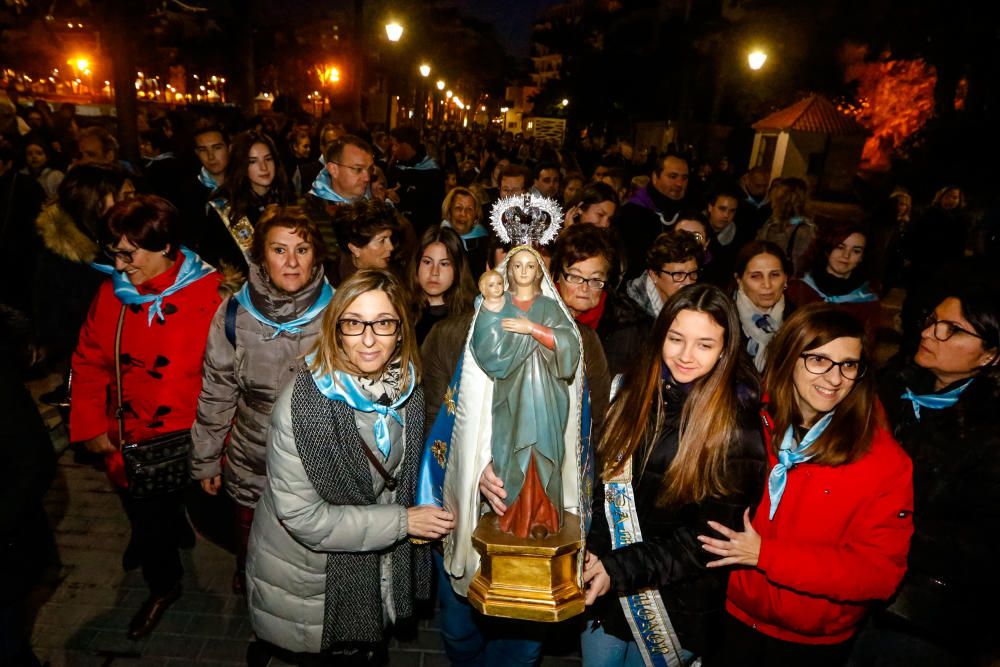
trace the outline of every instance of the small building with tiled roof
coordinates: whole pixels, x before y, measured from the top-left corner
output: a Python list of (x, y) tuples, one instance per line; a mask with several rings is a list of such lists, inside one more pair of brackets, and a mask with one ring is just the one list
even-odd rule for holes
[(868, 132), (852, 118), (838, 110), (832, 102), (823, 96), (813, 94), (754, 123), (753, 127), (756, 131), (749, 167), (763, 166), (769, 169), (772, 179), (780, 177), (797, 177), (811, 181), (818, 192), (843, 192), (849, 190), (860, 163), (863, 148)]

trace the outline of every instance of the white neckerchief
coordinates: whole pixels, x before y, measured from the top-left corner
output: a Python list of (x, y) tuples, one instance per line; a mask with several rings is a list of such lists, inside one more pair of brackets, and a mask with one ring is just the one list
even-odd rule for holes
[(766, 348), (774, 334), (765, 332), (756, 325), (753, 316), (768, 315), (774, 323), (776, 331), (781, 326), (785, 305), (785, 299), (784, 294), (770, 309), (762, 310), (755, 306), (745, 294), (738, 287), (735, 299), (743, 332), (752, 340), (747, 348), (756, 347), (756, 351), (752, 352), (754, 363), (758, 370), (762, 372), (766, 358)]

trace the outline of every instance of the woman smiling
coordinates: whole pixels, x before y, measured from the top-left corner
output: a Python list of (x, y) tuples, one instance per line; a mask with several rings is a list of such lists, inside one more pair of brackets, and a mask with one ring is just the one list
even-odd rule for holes
[(799, 665), (812, 667), (842, 665), (869, 603), (891, 597), (903, 575), (912, 527), (913, 491), (910, 460), (889, 433), (877, 403), (861, 323), (829, 304), (814, 304), (793, 313), (771, 343), (763, 382), (766, 395), (764, 417), (770, 471), (767, 487), (753, 521), (747, 511), (742, 532), (709, 521), (707, 534), (699, 537), (706, 551), (721, 557), (711, 567), (737, 565), (729, 581), (725, 635), (719, 657), (706, 665)]

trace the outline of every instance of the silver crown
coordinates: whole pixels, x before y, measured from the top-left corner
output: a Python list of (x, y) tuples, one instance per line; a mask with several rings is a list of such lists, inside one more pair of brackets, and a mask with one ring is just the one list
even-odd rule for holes
[(559, 205), (555, 200), (535, 194), (527, 193), (502, 198), (495, 203), (490, 214), (491, 225), (501, 241), (509, 244), (543, 246), (554, 240), (563, 222), (563, 214)]

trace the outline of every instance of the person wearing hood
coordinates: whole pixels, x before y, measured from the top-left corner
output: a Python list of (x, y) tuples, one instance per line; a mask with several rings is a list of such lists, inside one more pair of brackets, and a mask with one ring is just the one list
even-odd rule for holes
[(398, 188), (399, 203), (397, 208), (413, 225), (418, 235), (426, 228), (438, 222), (439, 204), (445, 193), (443, 171), (434, 159), (430, 157), (421, 143), (418, 129), (413, 127), (396, 127), (390, 133), (392, 157), (387, 175), (392, 188)]
[(266, 482), (266, 435), (272, 408), (282, 387), (296, 375), (299, 362), (318, 334), (322, 315), (335, 290), (327, 282), (322, 265), (326, 247), (315, 223), (298, 207), (270, 207), (258, 223), (252, 248), (248, 279), (240, 291), (222, 303), (215, 314), (209, 332), (196, 420), (192, 430), (192, 474), (206, 493), (215, 496), (222, 486), (236, 504), (237, 570), (233, 580), (233, 590), (242, 593), (245, 577), (246, 546), (254, 509)]

